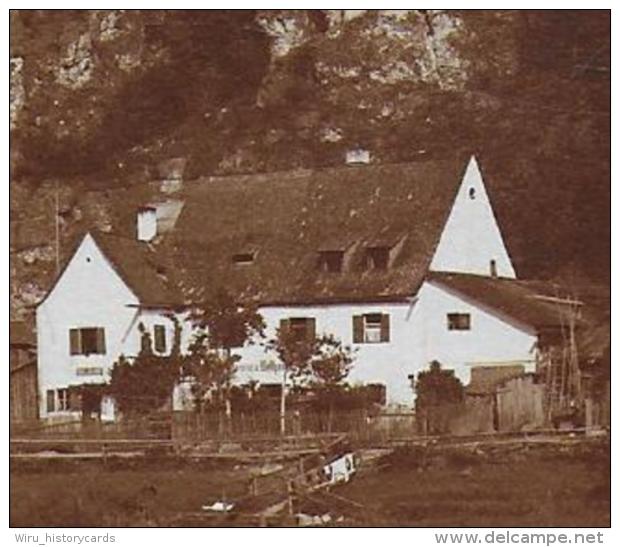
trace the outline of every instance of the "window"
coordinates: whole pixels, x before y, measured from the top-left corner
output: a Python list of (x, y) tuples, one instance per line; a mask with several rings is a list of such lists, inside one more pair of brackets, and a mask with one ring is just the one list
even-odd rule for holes
[(254, 259), (254, 253), (238, 253), (233, 255), (232, 260), (235, 265), (247, 265), (253, 263)]
[(469, 190), (468, 195), (469, 193), (469, 198), (472, 200), (474, 200), (476, 196), (476, 191), (474, 187), (470, 187)]
[(158, 325), (160, 324), (154, 326), (154, 348), (156, 352), (161, 353), (166, 353), (166, 329), (164, 325)]
[(497, 265), (495, 260), (493, 259), (491, 260), (490, 261), (490, 275), (493, 277), (497, 277)]
[(366, 259), (368, 269), (381, 270), (386, 270), (388, 267), (390, 251), (389, 247), (370, 247), (366, 249)]
[(320, 251), (319, 254), (318, 265), (318, 269), (324, 272), (333, 273), (337, 273), (342, 271), (343, 262), (343, 258), (344, 254), (343, 251)]
[(298, 317), (296, 318), (282, 319), (280, 323), (280, 329), (289, 331), (293, 339), (298, 341), (313, 340), (316, 336), (316, 322), (314, 318), (302, 318)]
[(378, 343), (390, 341), (390, 319), (389, 314), (373, 313), (353, 317), (353, 343)]
[(471, 326), (471, 318), (469, 313), (448, 313), (447, 318), (448, 330), (470, 330)]
[(47, 412), (54, 412), (55, 410), (55, 390), (47, 390), (46, 393), (46, 404)]
[(70, 355), (106, 354), (105, 341), (105, 328), (80, 328), (78, 329), (70, 329)]
[(69, 396), (68, 389), (64, 388), (57, 390), (58, 411), (65, 411), (69, 410)]

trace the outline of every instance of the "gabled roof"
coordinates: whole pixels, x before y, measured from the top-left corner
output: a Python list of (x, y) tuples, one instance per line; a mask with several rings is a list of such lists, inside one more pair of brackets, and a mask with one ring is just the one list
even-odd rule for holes
[[(465, 159), (381, 165), (347, 166), (334, 168), (224, 177), (208, 177), (187, 184), (183, 194), (185, 206), (166, 242), (178, 282), (187, 300), (200, 300), (219, 287), (225, 286), (240, 299), (251, 299), (262, 304), (329, 303), (343, 301), (401, 300), (413, 295), (424, 276), (466, 167)], [(390, 267), (384, 271), (369, 271), (365, 263), (366, 248), (378, 245), (391, 246)], [(344, 251), (343, 271), (338, 273), (321, 272), (317, 266), (318, 252), (332, 249)], [(252, 264), (233, 264), (232, 256), (248, 249), (256, 251)]]
[[(568, 326), (571, 314), (578, 317), (577, 322), (584, 326), (596, 312), (596, 306), (588, 305), (595, 296), (600, 297), (600, 291), (592, 287), (582, 291), (571, 289), (556, 283), (540, 281), (526, 281), (513, 279), (489, 277), (467, 274), (436, 272), (429, 272), (428, 280), (488, 308), (505, 317), (537, 330)], [(580, 310), (577, 315), (574, 310)], [(588, 301), (583, 301), (584, 296)]]
[(91, 232), (92, 237), (120, 276), (139, 299), (142, 305), (154, 307), (167, 307), (178, 305), (182, 299), (182, 295), (175, 287), (162, 256), (156, 252), (154, 248), (142, 242), (129, 238), (102, 232)]

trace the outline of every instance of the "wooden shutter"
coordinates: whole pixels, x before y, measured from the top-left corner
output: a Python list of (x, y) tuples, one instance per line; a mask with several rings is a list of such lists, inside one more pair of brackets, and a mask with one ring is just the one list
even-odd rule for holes
[(307, 318), (306, 321), (306, 332), (307, 340), (310, 342), (314, 341), (316, 337), (316, 319), (314, 318)]
[(55, 410), (55, 391), (53, 390), (47, 390), (46, 393), (46, 404), (47, 412), (54, 412)]
[(289, 331), (290, 321), (289, 319), (281, 319), (280, 322), (280, 331), (281, 333), (285, 333)]
[(166, 330), (164, 325), (154, 325), (154, 332), (155, 350), (160, 353), (166, 353)]
[(353, 343), (363, 343), (364, 335), (364, 329), (363, 316), (353, 316)]
[(382, 314), (381, 319), (381, 342), (390, 342), (390, 318), (389, 314)]
[(97, 328), (96, 331), (97, 342), (96, 343), (97, 350), (96, 353), (101, 354), (105, 354), (106, 352), (105, 341), (105, 329), (103, 328)]
[(70, 329), (70, 355), (77, 355), (81, 353), (81, 346), (80, 333), (79, 329)]

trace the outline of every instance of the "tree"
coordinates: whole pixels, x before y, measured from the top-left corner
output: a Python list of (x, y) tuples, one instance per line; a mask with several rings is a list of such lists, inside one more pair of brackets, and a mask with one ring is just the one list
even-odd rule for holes
[(282, 326), (276, 330), (276, 336), (268, 342), (267, 348), (276, 353), (283, 366), (282, 373), (280, 404), (280, 431), (283, 436), (286, 431), (286, 390), (289, 378), (295, 383), (298, 381), (306, 379), (309, 373), (311, 360), (317, 353), (319, 348), (316, 337), (311, 338), (299, 336), (297, 332), (289, 328)]
[(453, 370), (442, 369), (441, 363), (435, 360), (430, 363), (429, 369), (419, 372), (414, 387), (416, 394), (415, 408), (418, 419), (424, 420), (426, 432), (439, 433), (445, 432), (445, 414), (454, 405), (462, 402), (464, 397), (464, 388), (462, 383), (454, 374)]
[(286, 430), (286, 388), (290, 379), (294, 385), (308, 385), (316, 388), (328, 403), (330, 410), (330, 428), (334, 396), (349, 372), (353, 361), (353, 353), (350, 347), (344, 345), (332, 335), (324, 335), (320, 337), (300, 336), (298, 332), (286, 327), (282, 327), (276, 330), (276, 337), (268, 342), (268, 347), (277, 354), (279, 359), (283, 366), (280, 408), (280, 430), (283, 435)]
[(180, 332), (181, 328), (177, 319), (171, 316), (175, 324), (175, 330), (174, 341), (169, 355), (165, 356), (157, 355), (153, 353), (151, 336), (142, 323), (138, 327), (141, 334), (141, 348), (137, 357), (131, 361), (122, 354), (112, 368), (108, 391), (113, 396), (120, 411), (125, 414), (144, 414), (158, 410), (171, 400), (173, 389), (179, 378), (181, 362), (180, 355)]
[(238, 303), (226, 290), (219, 290), (212, 299), (193, 310), (191, 318), (197, 329), (188, 349), (188, 353), (184, 358), (183, 373), (191, 378), (193, 395), (198, 408), (204, 408), (206, 398), (214, 395), (225, 404), (227, 415), (231, 415), (231, 407), (229, 394), (235, 370), (235, 365), (241, 358), (233, 353), (233, 349), (252, 342), (257, 336), (262, 337), (265, 326), (264, 320), (253, 305)]
[(335, 404), (341, 391), (342, 385), (350, 371), (354, 361), (354, 352), (351, 347), (342, 343), (331, 334), (322, 336), (318, 341), (318, 351), (311, 361), (311, 371), (312, 377), (310, 381), (311, 385), (317, 389), (317, 394), (320, 402), (328, 407), (328, 431), (332, 430), (333, 412)]

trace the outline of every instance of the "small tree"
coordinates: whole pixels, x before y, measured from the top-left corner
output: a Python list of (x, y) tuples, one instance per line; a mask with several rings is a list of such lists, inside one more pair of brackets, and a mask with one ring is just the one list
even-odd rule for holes
[(180, 358), (180, 324), (175, 320), (175, 336), (170, 355), (164, 356), (157, 355), (153, 353), (151, 336), (142, 323), (138, 324), (141, 335), (141, 349), (137, 357), (131, 361), (122, 355), (112, 368), (108, 391), (114, 398), (121, 412), (127, 414), (144, 414), (158, 410), (167, 403), (171, 401), (173, 389), (179, 377), (181, 363)]
[(290, 379), (294, 385), (308, 385), (316, 388), (320, 395), (328, 404), (330, 415), (329, 427), (331, 427), (331, 416), (333, 412), (333, 403), (339, 388), (349, 372), (353, 362), (353, 353), (350, 347), (344, 345), (332, 335), (326, 335), (319, 337), (300, 336), (297, 332), (287, 328), (279, 328), (276, 332), (276, 337), (269, 342), (268, 347), (277, 354), (279, 359), (283, 366), (280, 412), (280, 430), (283, 435), (286, 429), (286, 387)]
[(295, 383), (305, 380), (310, 373), (311, 359), (317, 355), (319, 348), (319, 344), (317, 338), (300, 337), (298, 333), (289, 328), (281, 327), (276, 330), (276, 336), (267, 343), (267, 348), (276, 353), (283, 367), (282, 372), (280, 404), (280, 431), (283, 436), (286, 432), (286, 387), (290, 378)]
[(310, 382), (317, 391), (318, 397), (328, 407), (328, 432), (332, 427), (334, 406), (342, 389), (343, 383), (350, 371), (354, 361), (354, 350), (330, 334), (319, 338), (317, 354), (312, 358), (310, 367), (312, 376)]
[(204, 303), (193, 311), (191, 318), (198, 329), (188, 349), (188, 354), (184, 359), (184, 373), (192, 378), (192, 391), (199, 408), (204, 408), (204, 401), (210, 395), (215, 395), (225, 404), (227, 416), (232, 414), (229, 394), (235, 370), (235, 365), (241, 358), (233, 354), (233, 350), (253, 341), (256, 336), (262, 337), (265, 325), (262, 317), (254, 305), (240, 304), (226, 290), (219, 290), (211, 300)]
[(460, 380), (454, 375), (454, 371), (442, 369), (440, 362), (435, 360), (430, 363), (429, 369), (419, 372), (414, 387), (416, 394), (415, 408), (417, 417), (425, 420), (425, 431), (435, 433), (443, 433), (445, 428), (442, 417), (454, 404), (462, 403), (464, 396), (464, 387)]

